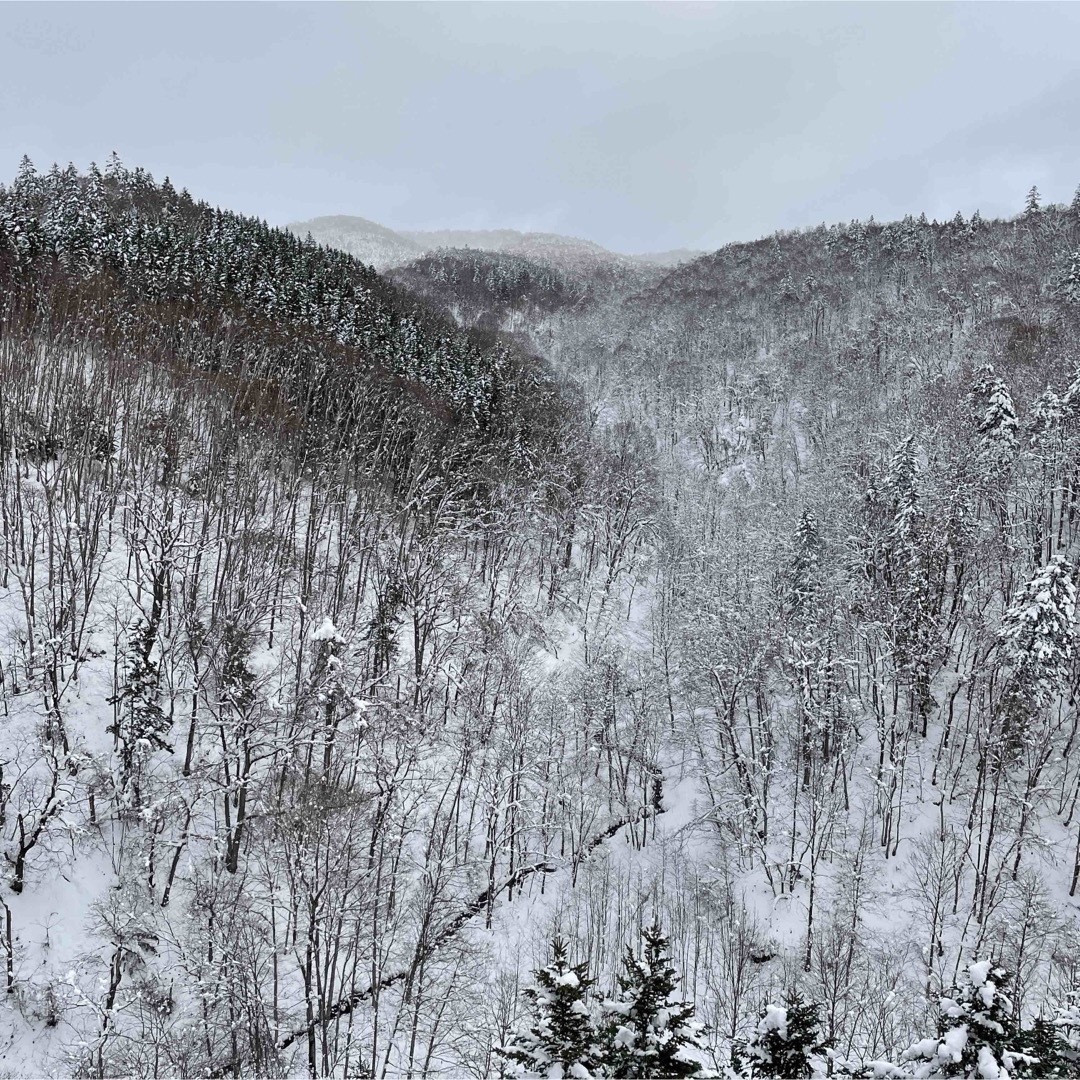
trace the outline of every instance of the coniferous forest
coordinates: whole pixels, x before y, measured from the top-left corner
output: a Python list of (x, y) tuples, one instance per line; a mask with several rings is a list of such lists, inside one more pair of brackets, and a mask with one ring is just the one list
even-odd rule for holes
[(0, 1075), (88, 1077), (1066, 1077), (1080, 1073), (1080, 682), (1075, 610), (1080, 558), (1080, 199), (1051, 205), (1033, 188), (1011, 219), (846, 221), (730, 245), (675, 265), (537, 243), (526, 252), (439, 247), (379, 273), (344, 252), (209, 204), (113, 157), (101, 169), (23, 167), (0, 191), (0, 978)]

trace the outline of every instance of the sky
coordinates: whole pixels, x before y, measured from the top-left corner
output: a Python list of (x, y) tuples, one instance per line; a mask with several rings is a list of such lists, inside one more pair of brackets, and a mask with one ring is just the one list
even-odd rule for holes
[(103, 163), (111, 151), (213, 204), (266, 218), (274, 226), (328, 214), (356, 214), (396, 229), (507, 228), (568, 233), (626, 252), (715, 247), (785, 229), (873, 215), (879, 222), (925, 211), (931, 217), (1014, 215), (1034, 183), (1048, 202), (1068, 202), (1080, 180), (1080, 3), (315, 3), (83, 3), (0, 3), (0, 180), (11, 180), (24, 153), (38, 165)]

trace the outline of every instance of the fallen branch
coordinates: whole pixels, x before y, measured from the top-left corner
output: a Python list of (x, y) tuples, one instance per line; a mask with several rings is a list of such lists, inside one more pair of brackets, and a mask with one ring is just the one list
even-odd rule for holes
[[(534, 874), (555, 872), (561, 867), (545, 861), (521, 868), (493, 888), (485, 889), (460, 910), (440, 931), (422, 951), (423, 959), (429, 958), (456, 935), (470, 920), (486, 909), (490, 901), (508, 889), (517, 887)], [(277, 1043), (277, 1050), (285, 1050), (299, 1040), (308, 1037), (311, 1032), (335, 1020), (348, 1015), (363, 1002), (372, 999), (376, 994), (401, 982), (408, 977), (410, 969), (401, 969), (385, 976), (377, 982), (351, 993), (340, 999), (328, 1010), (305, 1025), (290, 1032)], [(664, 812), (648, 805), (632, 817), (620, 820), (592, 838), (586, 847), (582, 859), (586, 858), (604, 842), (614, 836), (623, 828)], [(237, 1071), (241, 1062), (231, 1060), (207, 1074), (211, 1080), (217, 1080)]]

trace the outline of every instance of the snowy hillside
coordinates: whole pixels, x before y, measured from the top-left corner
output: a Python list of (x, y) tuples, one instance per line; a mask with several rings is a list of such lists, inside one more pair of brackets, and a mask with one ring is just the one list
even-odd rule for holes
[(1069, 1075), (1080, 1051), (1080, 846), (1076, 628), (1080, 469), (1080, 209), (1031, 206), (1016, 219), (847, 223), (733, 246), (669, 270), (613, 272), (550, 240), (559, 259), (452, 252), (415, 259), (390, 282), (344, 255), (205, 205), (113, 160), (105, 171), (24, 170), (0, 195), (0, 819), (5, 859), (0, 934), (7, 992), (0, 1014), (0, 1072), (14, 1076), (248, 1076)]
[(287, 226), (288, 230), (302, 239), (310, 235), (316, 242), (342, 251), (380, 271), (407, 263), (424, 252), (424, 247), (404, 235), (361, 217), (340, 215), (319, 217), (306, 221), (292, 223)]

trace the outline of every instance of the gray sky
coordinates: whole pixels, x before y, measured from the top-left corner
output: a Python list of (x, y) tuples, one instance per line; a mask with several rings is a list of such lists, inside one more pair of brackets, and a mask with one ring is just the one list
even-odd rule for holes
[(103, 162), (111, 150), (209, 201), (279, 223), (326, 214), (359, 214), (394, 228), (519, 228), (572, 233), (623, 251), (715, 246), (789, 227), (873, 215), (880, 221), (924, 210), (931, 216), (1016, 214), (1033, 182), (1048, 201), (1067, 202), (1080, 179), (1080, 4), (1000, 3), (721, 4), (523, 3), (349, 4), (0, 4), (0, 176), (9, 181), (23, 152), (38, 164)]

